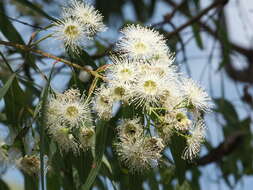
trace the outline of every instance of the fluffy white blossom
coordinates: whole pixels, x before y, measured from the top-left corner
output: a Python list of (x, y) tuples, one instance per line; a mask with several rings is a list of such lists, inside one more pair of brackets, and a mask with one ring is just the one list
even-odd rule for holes
[(166, 44), (163, 36), (158, 33), (158, 32), (152, 29), (138, 25), (130, 25), (126, 27), (121, 31), (123, 35), (117, 44), (117, 49), (122, 53), (131, 59), (142, 59), (147, 60), (158, 59), (162, 57), (168, 53), (168, 48)]
[(184, 79), (182, 83), (182, 87), (183, 91), (186, 101), (188, 108), (199, 111), (199, 110), (204, 111), (209, 111), (212, 105), (210, 102), (211, 102), (211, 100), (207, 93), (195, 82), (191, 79)]
[(55, 127), (54, 130), (50, 130), (51, 133), (50, 134), (54, 140), (59, 146), (61, 151), (62, 149), (64, 152), (68, 152), (71, 151), (75, 153), (78, 153), (80, 147), (79, 146), (78, 141), (72, 134), (70, 129), (59, 126), (60, 127)]
[(76, 0), (71, 0), (71, 1), (67, 8), (64, 9), (63, 16), (66, 17), (73, 17), (79, 20), (82, 24), (86, 31), (88, 36), (92, 36), (98, 32), (102, 32), (105, 31), (106, 28), (104, 24), (103, 23), (103, 17), (99, 11), (97, 10), (91, 5), (86, 2), (84, 2)]
[(99, 117), (105, 119), (109, 119), (112, 117), (112, 113), (113, 103), (114, 100), (111, 93), (111, 89), (104, 86), (102, 86), (98, 89), (96, 89), (95, 95), (93, 101), (93, 107), (94, 111), (98, 114)]
[(131, 89), (131, 93), (133, 97), (132, 99), (134, 103), (136, 103), (137, 106), (142, 106), (146, 107), (152, 105), (159, 105), (159, 101), (166, 91), (167, 87), (167, 82), (168, 82), (166, 78), (159, 75), (153, 74), (146, 74), (141, 77), (139, 77), (137, 81), (135, 86)]
[(161, 153), (164, 148), (163, 144), (162, 139), (155, 137), (142, 137), (140, 136), (139, 138), (135, 138), (135, 140), (124, 140), (120, 142), (115, 144), (117, 153), (121, 162), (125, 164), (124, 165), (128, 167), (131, 172), (142, 172), (152, 167), (156, 167), (161, 157)]
[(85, 128), (87, 127), (83, 128), (82, 128), (80, 132), (80, 137), (79, 137), (81, 144), (82, 148), (86, 149), (93, 146), (94, 144), (95, 136), (95, 132), (93, 128), (94, 127)]
[(111, 79), (117, 81), (130, 83), (136, 80), (137, 74), (137, 62), (132, 62), (125, 58), (118, 58), (114, 56), (112, 56), (111, 59), (113, 63), (109, 68), (108, 70), (108, 74)]
[(86, 43), (88, 38), (87, 37), (88, 32), (87, 30), (80, 21), (81, 20), (70, 18), (64, 18), (66, 19), (58, 20), (60, 21), (53, 23), (55, 24), (53, 36), (58, 40), (62, 41), (63, 42), (66, 49), (69, 49), (74, 52), (79, 52), (79, 47), (81, 47)]
[(74, 89), (70, 89), (62, 93), (52, 94), (49, 99), (47, 106), (47, 110), (46, 114), (47, 120), (47, 126), (48, 132), (54, 140), (59, 145), (61, 149), (67, 152), (70, 151), (77, 153), (80, 147), (80, 142), (77, 136), (78, 132), (83, 130), (92, 126), (91, 112), (90, 110), (88, 101), (84, 99), (84, 96), (80, 94), (79, 90)]
[(191, 136), (186, 139), (186, 142), (187, 144), (182, 156), (183, 159), (187, 159), (191, 160), (196, 157), (200, 150), (201, 145), (204, 141), (205, 133), (205, 126), (203, 121), (201, 120), (199, 120), (194, 126), (194, 128), (189, 132), (191, 132)]
[(143, 135), (143, 127), (140, 123), (140, 119), (139, 118), (135, 118), (133, 119), (126, 119), (122, 120), (121, 124), (118, 127), (118, 129), (119, 133), (118, 133), (120, 138), (124, 140), (128, 140), (136, 137), (139, 138), (142, 133)]
[(86, 124), (91, 122), (90, 110), (88, 102), (84, 100), (84, 96), (81, 97), (79, 90), (73, 89), (69, 89), (62, 94), (60, 93), (51, 96), (48, 103), (48, 121), (49, 127), (54, 127), (51, 125), (60, 124), (71, 128), (74, 127), (79, 127)]

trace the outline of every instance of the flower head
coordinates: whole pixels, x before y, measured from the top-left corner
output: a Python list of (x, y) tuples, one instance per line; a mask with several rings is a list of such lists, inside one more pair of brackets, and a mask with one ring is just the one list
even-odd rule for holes
[(86, 149), (94, 145), (94, 141), (95, 133), (94, 129), (91, 127), (87, 128), (85, 127), (81, 129), (80, 137), (78, 138), (80, 138), (81, 146), (85, 149)]
[(138, 107), (139, 106), (142, 106), (147, 107), (151, 105), (158, 105), (160, 102), (161, 98), (164, 94), (165, 93), (168, 86), (167, 87), (167, 83), (168, 81), (164, 77), (154, 74), (147, 74), (137, 79), (136, 84), (131, 90), (132, 97), (132, 101), (136, 103)]
[(81, 126), (79, 125), (84, 125), (91, 122), (91, 118), (89, 105), (87, 101), (85, 101), (83, 96), (81, 97), (79, 90), (74, 89), (70, 89), (61, 94), (59, 93), (54, 96), (52, 95), (48, 103), (48, 121), (49, 127), (56, 124), (60, 124), (72, 128), (70, 127), (75, 127), (77, 128)]
[(207, 93), (195, 82), (191, 79), (184, 79), (182, 83), (183, 92), (186, 100), (187, 105), (186, 106), (191, 109), (199, 111), (209, 111), (212, 105), (210, 102), (211, 100)]
[(118, 127), (119, 133), (119, 137), (122, 139), (131, 141), (132, 140), (136, 138), (140, 137), (141, 134), (143, 134), (143, 127), (140, 123), (140, 120), (137, 118), (133, 119), (126, 119), (122, 120), (121, 124)]
[(74, 153), (78, 153), (79, 149), (79, 147), (78, 140), (72, 134), (70, 129), (59, 126), (60, 127), (56, 127), (54, 130), (50, 130), (52, 138), (55, 140), (61, 149), (62, 150), (66, 152), (73, 151)]
[(112, 116), (112, 112), (113, 102), (114, 100), (111, 93), (111, 89), (104, 86), (101, 86), (100, 88), (96, 90), (94, 99), (93, 100), (93, 108), (96, 113), (97, 113), (100, 118), (106, 119), (110, 119)]
[(163, 36), (161, 35), (156, 31), (152, 29), (138, 25), (130, 25), (126, 27), (121, 31), (123, 35), (119, 41), (117, 45), (117, 48), (124, 54), (131, 59), (138, 59), (151, 60), (158, 57), (158, 58), (163, 56), (161, 55), (167, 54), (168, 50), (168, 48), (166, 44)]
[(64, 9), (63, 17), (69, 17), (71, 16), (78, 19), (82, 24), (85, 28), (88, 36), (92, 36), (99, 32), (105, 31), (106, 28), (104, 24), (103, 23), (103, 17), (93, 6), (83, 2), (76, 0), (72, 0), (70, 3), (69, 7)]
[(156, 167), (158, 164), (159, 160), (161, 157), (161, 152), (164, 148), (164, 146), (162, 142), (162, 139), (155, 137), (147, 137), (140, 136), (140, 137), (135, 139), (135, 141), (131, 141), (123, 140), (120, 142), (115, 144), (117, 153), (121, 162), (122, 162), (129, 168), (131, 172), (141, 172), (146, 170), (152, 167)]
[(186, 140), (187, 145), (183, 153), (182, 157), (183, 159), (187, 159), (191, 160), (195, 157), (196, 157), (200, 150), (201, 145), (204, 141), (205, 126), (203, 121), (201, 120), (200, 120), (195, 124), (194, 128), (191, 131), (191, 136), (187, 138), (187, 142)]
[(136, 69), (137, 71), (137, 66), (136, 62), (129, 61), (128, 59), (124, 58), (119, 58), (112, 56), (111, 59), (113, 63), (109, 68), (108, 71), (109, 76), (113, 79), (112, 80), (124, 82), (129, 83), (133, 82), (136, 78), (137, 74)]
[(54, 23), (55, 25), (54, 30), (54, 34), (53, 36), (57, 39), (61, 41), (63, 41), (64, 44), (66, 49), (69, 49), (74, 52), (79, 52), (79, 47), (82, 47), (86, 42), (88, 38), (87, 37), (88, 32), (87, 30), (80, 21), (81, 20), (70, 18), (64, 18), (66, 19), (58, 20), (60, 21)]

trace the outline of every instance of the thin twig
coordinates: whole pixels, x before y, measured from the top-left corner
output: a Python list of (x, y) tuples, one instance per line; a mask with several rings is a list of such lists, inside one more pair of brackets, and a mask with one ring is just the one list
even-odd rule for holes
[(187, 27), (198, 21), (202, 17), (212, 9), (218, 6), (220, 6), (224, 5), (227, 1), (228, 0), (217, 0), (215, 1), (210, 5), (206, 8), (204, 9), (198, 14), (194, 17), (189, 20), (184, 24), (179, 27), (173, 31), (167, 34), (166, 37), (169, 38), (178, 33)]
[(77, 64), (73, 63), (69, 61), (53, 55), (46, 52), (44, 52), (40, 50), (32, 48), (28, 46), (16, 43), (3, 41), (0, 40), (0, 46), (1, 44), (3, 45), (12, 47), (25, 51), (32, 52), (36, 54), (42, 55), (44, 57), (50, 58), (55, 60), (59, 62), (61, 62), (69, 66), (76, 68), (80, 70), (84, 70), (84, 71), (88, 72), (96, 77), (100, 78), (104, 80), (106, 79), (102, 76), (98, 74), (98, 72), (92, 70), (85, 67), (83, 67)]

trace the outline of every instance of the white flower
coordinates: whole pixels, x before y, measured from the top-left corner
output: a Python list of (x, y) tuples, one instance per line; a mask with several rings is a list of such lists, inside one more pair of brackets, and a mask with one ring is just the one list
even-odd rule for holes
[(128, 167), (131, 173), (132, 172), (142, 172), (154, 166), (157, 166), (158, 162), (161, 157), (161, 153), (164, 148), (164, 146), (162, 142), (162, 139), (155, 137), (143, 137), (139, 136), (139, 138), (135, 138), (135, 140), (124, 140), (120, 142), (115, 144), (116, 148), (116, 151), (119, 157), (119, 160), (124, 163), (124, 165)]
[(205, 126), (203, 121), (201, 120), (199, 120), (195, 125), (191, 132), (191, 136), (187, 138), (186, 142), (187, 144), (187, 145), (183, 153), (182, 157), (183, 159), (187, 159), (191, 160), (195, 157), (196, 157), (200, 150), (201, 145), (204, 141), (205, 133)]
[(48, 127), (50, 128), (54, 128), (54, 124), (58, 124), (69, 127), (73, 127), (78, 128), (83, 125), (86, 125), (91, 122), (91, 118), (89, 105), (87, 101), (85, 101), (83, 96), (81, 97), (79, 90), (74, 89), (70, 89), (61, 94), (59, 93), (55, 96), (51, 96), (48, 103)]
[(195, 82), (191, 79), (184, 79), (182, 83), (182, 87), (183, 91), (186, 101), (187, 105), (186, 106), (191, 109), (199, 111), (209, 111), (212, 106), (211, 101), (211, 99), (205, 91)]
[(113, 80), (115, 81), (111, 81), (108, 87), (109, 90), (110, 88), (111, 94), (113, 101), (123, 101), (124, 103), (128, 103), (129, 96), (130, 96), (129, 94), (131, 91), (130, 92), (131, 84), (122, 82), (123, 81), (119, 81)]
[(122, 120), (121, 124), (118, 126), (119, 136), (122, 139), (126, 140), (130, 140), (135, 137), (137, 138), (140, 137), (141, 134), (143, 134), (143, 127), (140, 123), (140, 119), (139, 118), (136, 118), (132, 119), (126, 119)]
[(103, 23), (103, 16), (92, 6), (86, 3), (76, 0), (72, 0), (68, 8), (65, 8), (63, 14), (64, 17), (69, 17), (71, 16), (77, 18), (83, 25), (88, 33), (86, 33), (90, 36), (92, 36), (98, 32), (106, 31), (105, 30), (106, 28), (104, 24)]
[(135, 86), (131, 88), (131, 94), (133, 95), (132, 100), (134, 102), (138, 105), (136, 106), (144, 106), (144, 107), (152, 105), (153, 106), (157, 105), (159, 104), (162, 97), (165, 93), (167, 88), (168, 88), (167, 83), (168, 82), (165, 77), (153, 74), (147, 74), (143, 76), (138, 78), (138, 81), (137, 81)]
[(81, 128), (80, 137), (79, 136), (82, 148), (86, 149), (94, 145), (94, 141), (95, 133), (94, 129), (91, 127), (87, 128), (85, 126), (82, 130)]
[(135, 81), (137, 72), (137, 67), (135, 62), (132, 62), (127, 59), (120, 57), (122, 58), (119, 58), (112, 56), (111, 59), (113, 62), (113, 64), (108, 68), (109, 76), (110, 77), (114, 80), (118, 81), (131, 83), (131, 82)]
[(93, 108), (96, 113), (97, 113), (100, 118), (106, 119), (110, 119), (112, 116), (112, 112), (113, 102), (114, 100), (111, 93), (111, 89), (104, 86), (101, 86), (100, 88), (96, 90), (94, 99), (93, 100)]
[(138, 25), (131, 25), (126, 27), (121, 31), (123, 35), (117, 44), (117, 49), (127, 56), (132, 59), (139, 59), (150, 60), (161, 57), (161, 55), (166, 55), (168, 51), (168, 48), (165, 41), (163, 36), (161, 35), (156, 31), (152, 29)]
[(79, 145), (77, 139), (71, 134), (71, 130), (67, 128), (61, 127), (63, 126), (57, 126), (59, 127), (55, 127), (54, 130), (49, 130), (51, 133), (52, 138), (55, 140), (60, 147), (61, 149), (62, 150), (66, 152), (73, 151), (74, 153), (78, 153), (79, 147)]
[(63, 41), (64, 44), (66, 49), (69, 49), (74, 52), (79, 52), (79, 48), (83, 46), (87, 41), (88, 37), (87, 36), (88, 32), (81, 22), (77, 19), (67, 18), (66, 19), (60, 20), (57, 22), (55, 22), (54, 32), (53, 36), (57, 39)]

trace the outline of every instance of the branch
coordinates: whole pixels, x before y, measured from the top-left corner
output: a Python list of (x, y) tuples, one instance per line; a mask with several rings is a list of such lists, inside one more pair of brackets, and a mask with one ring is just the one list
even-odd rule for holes
[[(174, 35), (175, 35), (190, 25), (191, 25), (199, 20), (200, 20), (201, 17), (207, 14), (210, 10), (215, 8), (219, 6), (222, 6), (228, 2), (228, 0), (217, 0), (215, 1), (210, 5), (206, 8), (202, 10), (199, 14), (192, 18), (184, 24), (179, 27), (173, 31), (167, 34), (166, 37), (169, 38), (173, 36)], [(176, 8), (179, 6), (177, 5), (175, 8)]]
[(106, 80), (103, 76), (99, 75), (97, 71), (94, 71), (90, 69), (83, 67), (77, 64), (71, 62), (62, 58), (55, 56), (46, 52), (44, 52), (40, 50), (32, 48), (28, 46), (16, 43), (3, 41), (0, 40), (0, 45), (3, 45), (13, 47), (17, 49), (19, 49), (25, 51), (32, 52), (36, 54), (38, 54), (44, 57), (49, 58), (56, 60), (56, 62), (61, 62), (69, 66), (74, 67), (80, 70), (84, 70), (84, 71), (88, 72), (96, 77), (101, 78), (104, 80)]
[(202, 166), (206, 165), (213, 162), (217, 162), (221, 160), (222, 160), (223, 157), (230, 154), (236, 149), (237, 149), (242, 142), (243, 138), (246, 134), (244, 131), (238, 131), (226, 138), (224, 142), (223, 142), (217, 147), (211, 150), (209, 153), (198, 160), (196, 162), (197, 165)]
[[(248, 49), (241, 46), (230, 41), (229, 40), (228, 45), (232, 50), (233, 50), (241, 54), (247, 58), (249, 66), (246, 68), (242, 70), (239, 70), (234, 67), (231, 63), (227, 64), (224, 65), (224, 66), (229, 77), (236, 81), (251, 83), (253, 83), (253, 74), (252, 76), (253, 68), (253, 49)], [(219, 34), (218, 36), (218, 31), (215, 31), (205, 23), (201, 22), (201, 20), (197, 20), (196, 22), (211, 36), (214, 38), (219, 40), (221, 45), (223, 44), (223, 40), (221, 36)], [(179, 5), (170, 0), (165, 0), (169, 5), (175, 8)], [(179, 12), (185, 16), (190, 18), (191, 16), (188, 12), (181, 10)]]

